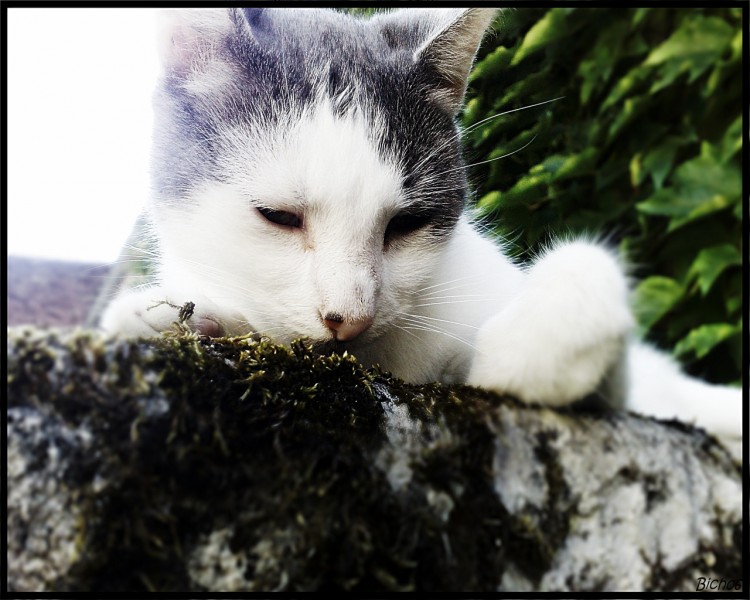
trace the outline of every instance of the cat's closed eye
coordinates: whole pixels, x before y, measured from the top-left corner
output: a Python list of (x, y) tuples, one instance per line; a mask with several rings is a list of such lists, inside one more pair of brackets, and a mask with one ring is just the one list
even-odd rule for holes
[(264, 207), (257, 207), (258, 212), (267, 220), (275, 224), (293, 228), (299, 228), (302, 224), (302, 219), (296, 214), (291, 212), (271, 209)]
[(429, 216), (425, 215), (406, 213), (400, 213), (391, 219), (386, 229), (384, 238), (386, 244), (393, 240), (407, 235), (423, 227), (428, 224), (430, 220)]

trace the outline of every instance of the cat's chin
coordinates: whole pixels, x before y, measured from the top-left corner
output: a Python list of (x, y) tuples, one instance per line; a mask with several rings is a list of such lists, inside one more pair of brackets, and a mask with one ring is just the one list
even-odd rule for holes
[(373, 335), (368, 331), (365, 335), (361, 335), (353, 340), (344, 342), (333, 339), (321, 340), (312, 340), (312, 348), (315, 353), (321, 355), (342, 355), (346, 352), (350, 354), (357, 355), (361, 352), (367, 352), (368, 346), (377, 340), (380, 336)]

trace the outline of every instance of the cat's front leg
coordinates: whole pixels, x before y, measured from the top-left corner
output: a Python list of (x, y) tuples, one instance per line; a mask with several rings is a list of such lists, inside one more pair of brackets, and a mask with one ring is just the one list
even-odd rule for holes
[(113, 301), (107, 308), (101, 318), (100, 326), (104, 331), (134, 337), (148, 337), (174, 329), (176, 324), (181, 324), (196, 332), (212, 337), (225, 335), (246, 333), (249, 328), (243, 327), (240, 315), (230, 314), (201, 295), (181, 293), (167, 290), (157, 285), (143, 290), (125, 292)]
[(620, 404), (625, 390), (617, 389), (622, 376), (625, 348), (633, 320), (628, 304), (628, 289), (626, 276), (614, 255), (598, 245), (583, 240), (557, 246), (539, 259), (529, 271), (523, 288), (504, 310), (484, 323), (477, 336), (477, 350), (468, 379), (469, 384), (510, 394), (524, 401), (553, 405), (562, 405), (578, 400), (595, 391), (606, 387), (609, 402)]

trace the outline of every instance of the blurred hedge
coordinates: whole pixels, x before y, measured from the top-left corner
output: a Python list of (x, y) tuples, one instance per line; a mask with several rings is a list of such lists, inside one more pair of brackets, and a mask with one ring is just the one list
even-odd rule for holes
[[(657, 8), (556, 8), (546, 9), (505, 9), (494, 24), (497, 35), (485, 41), (470, 79), (469, 97), (463, 116), (467, 157), (471, 163), (506, 156), (471, 168), (471, 179), (478, 191), (477, 206), (490, 230), (512, 241), (511, 252), (528, 259), (558, 234), (594, 233), (619, 246), (632, 265), (637, 281), (633, 302), (642, 333), (683, 360), (691, 372), (717, 382), (740, 382), (741, 365), (742, 288), (741, 245), (742, 45), (741, 8), (683, 9)], [(483, 121), (504, 112), (559, 98), (555, 101)]]

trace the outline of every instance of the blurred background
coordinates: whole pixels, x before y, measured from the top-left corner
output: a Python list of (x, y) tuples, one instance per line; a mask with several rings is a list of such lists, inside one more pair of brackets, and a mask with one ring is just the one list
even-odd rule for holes
[[(478, 166), (471, 173), (478, 191), (477, 206), (495, 232), (514, 242), (511, 250), (526, 259), (556, 235), (589, 233), (603, 236), (626, 256), (636, 282), (633, 302), (641, 334), (674, 353), (691, 373), (712, 381), (740, 383), (742, 369), (742, 211), (747, 199), (742, 199), (742, 12), (740, 8), (592, 8), (552, 8), (503, 10), (495, 25), (497, 36), (484, 45), (470, 80), (471, 95), (463, 116), (469, 160), (474, 162), (524, 149), (504, 159)], [(500, 112), (561, 97), (558, 101), (493, 119), (472, 129), (472, 125)]]
[(128, 263), (123, 248), (148, 197), (148, 158), (152, 122), (151, 97), (158, 71), (154, 9), (125, 8), (13, 8), (7, 8), (7, 175), (8, 195), (7, 234), (7, 316), (9, 325), (30, 323), (42, 326), (61, 325), (94, 325), (101, 305), (116, 289), (108, 280), (114, 264), (119, 265), (116, 279), (124, 277)]
[[(527, 260), (558, 235), (594, 234), (619, 248), (631, 266), (639, 332), (678, 357), (689, 372), (715, 382), (740, 382), (742, 369), (742, 212), (747, 199), (742, 199), (742, 8), (506, 8), (482, 47), (470, 80), (466, 107), (461, 117), (467, 158), (471, 182), (476, 192), (471, 199), (491, 233), (509, 241), (509, 251)], [(157, 71), (153, 9), (11, 8), (8, 13), (8, 323), (94, 326), (99, 310), (126, 277), (135, 282), (149, 269), (136, 249), (139, 237), (136, 220), (148, 195), (148, 155), (151, 121), (150, 98)], [(378, 9), (347, 9), (366, 16)]]

